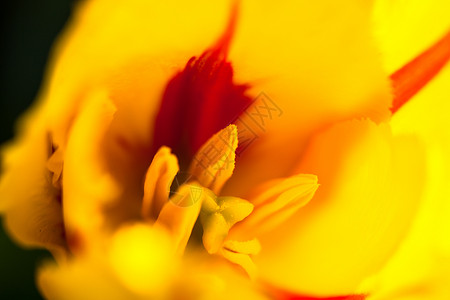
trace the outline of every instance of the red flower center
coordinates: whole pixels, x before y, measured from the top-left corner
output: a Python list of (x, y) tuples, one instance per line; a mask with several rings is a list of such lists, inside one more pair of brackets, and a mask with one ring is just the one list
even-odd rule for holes
[(231, 16), (229, 24), (224, 34), (213, 48), (207, 50), (198, 58), (192, 57), (181, 72), (177, 73), (168, 83), (164, 92), (154, 128), (152, 155), (163, 145), (170, 147), (180, 160), (181, 167), (186, 167), (198, 149), (214, 134), (227, 126), (237, 119), (242, 112), (249, 106), (252, 100), (245, 93), (249, 85), (240, 85), (233, 82), (233, 69), (231, 63), (226, 60), (230, 42), (234, 31), (237, 16), (235, 8)]

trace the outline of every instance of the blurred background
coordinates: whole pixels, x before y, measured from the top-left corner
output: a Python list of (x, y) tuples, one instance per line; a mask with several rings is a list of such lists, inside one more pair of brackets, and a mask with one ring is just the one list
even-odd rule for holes
[[(0, 100), (0, 145), (11, 139), (14, 133), (15, 121), (20, 114), (34, 101), (40, 87), (51, 47), (55, 39), (66, 23), (74, 4), (75, 0), (15, 0), (13, 1), (2, 1), (1, 16), (1, 50), (0, 57), (1, 61)], [(35, 273), (36, 267), (41, 261), (50, 257), (46, 251), (40, 250), (24, 250), (13, 243), (6, 234), (2, 226), (0, 226), (0, 299), (41, 299), (35, 285)]]

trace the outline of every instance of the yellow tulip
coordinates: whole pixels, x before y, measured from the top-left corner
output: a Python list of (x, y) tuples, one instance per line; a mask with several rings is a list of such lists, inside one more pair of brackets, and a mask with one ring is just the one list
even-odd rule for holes
[(206, 1), (89, 0), (79, 4), (68, 27), (56, 45), (48, 76), (35, 107), (23, 118), (18, 138), (3, 149), (4, 169), (0, 183), (0, 209), (11, 236), (24, 246), (44, 247), (53, 253), (57, 263), (46, 263), (38, 269), (38, 286), (47, 299), (386, 299), (448, 299), (450, 271), (449, 215), (450, 143), (448, 112), (450, 39), (449, 4), (414, 1), (406, 8), (401, 1), (378, 0), (374, 3), (354, 1)]

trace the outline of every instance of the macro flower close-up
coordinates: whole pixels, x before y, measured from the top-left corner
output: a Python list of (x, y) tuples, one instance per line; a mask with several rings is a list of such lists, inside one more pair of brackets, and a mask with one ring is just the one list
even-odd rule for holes
[[(35, 265), (35, 285), (43, 299), (146, 299), (401, 300), (450, 299), (450, 64), (450, 5), (447, 1), (395, 0), (296, 1), (240, 0), (192, 1), (110, 0), (75, 0), (67, 24), (54, 42), (38, 97), (18, 120), (14, 137), (1, 146), (0, 213), (5, 232), (13, 242), (26, 249), (42, 249), (51, 253)], [(9, 276), (3, 270), (0, 279)], [(16, 101), (12, 96), (4, 103)]]

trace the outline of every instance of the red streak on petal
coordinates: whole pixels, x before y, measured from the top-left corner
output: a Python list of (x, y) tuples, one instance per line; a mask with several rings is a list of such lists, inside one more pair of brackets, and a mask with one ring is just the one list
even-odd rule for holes
[(363, 300), (367, 297), (364, 295), (350, 295), (346, 296), (329, 297), (321, 298), (314, 297), (300, 296), (291, 296), (284, 299), (286, 300), (331, 300)]
[(296, 294), (291, 292), (272, 285), (268, 283), (265, 283), (264, 286), (268, 295), (270, 295), (273, 299), (282, 300), (365, 300), (367, 296), (363, 294), (345, 295), (326, 297), (316, 297), (309, 295)]
[(430, 81), (443, 68), (450, 58), (450, 32), (431, 47), (390, 76), (392, 82), (394, 97), (391, 109), (392, 113), (394, 113), (406, 103)]
[(184, 69), (178, 73), (170, 80), (165, 89), (159, 111), (156, 117), (152, 150), (153, 155), (163, 145), (169, 146), (178, 157), (182, 167), (187, 165), (196, 152), (211, 136), (231, 123), (248, 107), (252, 99), (245, 95), (249, 85), (238, 85), (233, 82), (233, 70), (231, 64), (226, 59), (230, 43), (234, 32), (237, 16), (237, 4), (233, 8), (229, 24), (225, 32), (215, 45), (203, 53), (199, 58), (193, 57), (189, 60)]

